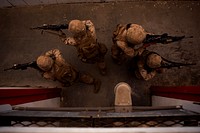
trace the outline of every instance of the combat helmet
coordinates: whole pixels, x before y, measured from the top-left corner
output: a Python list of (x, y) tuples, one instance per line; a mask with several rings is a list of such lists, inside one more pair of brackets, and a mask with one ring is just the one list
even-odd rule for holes
[(151, 54), (147, 57), (147, 65), (151, 68), (157, 68), (161, 66), (161, 63), (162, 59), (160, 55), (153, 53)]
[(38, 67), (44, 71), (49, 71), (52, 67), (53, 63), (53, 59), (50, 57), (43, 55), (42, 55), (38, 57), (36, 62), (37, 62)]
[(147, 34), (143, 28), (142, 26), (135, 24), (131, 24), (127, 31), (126, 36), (127, 41), (131, 43), (136, 45), (141, 44), (146, 37), (146, 33)]
[(86, 27), (84, 23), (82, 21), (78, 20), (72, 20), (71, 22), (70, 20), (69, 27), (68, 28), (71, 33), (76, 34), (80, 34), (85, 33), (86, 29)]

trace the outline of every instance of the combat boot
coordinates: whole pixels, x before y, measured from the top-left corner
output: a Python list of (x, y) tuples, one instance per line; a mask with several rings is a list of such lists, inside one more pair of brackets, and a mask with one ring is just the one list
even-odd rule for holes
[(100, 89), (101, 85), (101, 81), (98, 79), (94, 79), (94, 93), (98, 93)]
[(98, 62), (97, 64), (100, 72), (102, 75), (106, 75), (106, 66), (105, 62)]
[(106, 75), (106, 68), (102, 69), (100, 69), (101, 76), (102, 75)]

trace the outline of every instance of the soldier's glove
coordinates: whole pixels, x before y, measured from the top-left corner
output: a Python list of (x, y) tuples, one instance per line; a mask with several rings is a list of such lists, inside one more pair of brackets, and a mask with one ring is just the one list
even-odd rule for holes
[(125, 48), (124, 51), (126, 54), (127, 55), (131, 57), (135, 56), (134, 55), (134, 49), (130, 48)]

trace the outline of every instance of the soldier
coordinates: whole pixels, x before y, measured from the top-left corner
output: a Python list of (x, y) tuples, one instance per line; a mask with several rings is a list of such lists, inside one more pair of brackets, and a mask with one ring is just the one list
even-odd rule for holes
[(163, 61), (162, 57), (158, 54), (154, 52), (152, 52), (141, 48), (138, 50), (138, 54), (135, 58), (135, 62), (132, 64), (136, 66), (135, 68), (134, 66), (135, 70), (135, 74), (138, 79), (143, 79), (147, 81), (148, 80), (152, 79), (156, 74), (157, 73), (162, 73), (166, 70), (163, 68), (161, 68), (162, 65), (164, 61)]
[(162, 73), (166, 71), (166, 69), (175, 68), (179, 68), (183, 66), (189, 66), (196, 65), (196, 63), (184, 63), (171, 61), (164, 58), (159, 55), (158, 53), (151, 51), (146, 50), (144, 47), (140, 47), (137, 51), (138, 53), (136, 57), (132, 58), (131, 67), (132, 68), (134, 69), (134, 72), (137, 78), (140, 79), (149, 80), (153, 78), (157, 73)]
[(137, 45), (141, 45), (144, 40), (147, 34), (147, 33), (142, 27), (142, 26), (135, 24), (131, 24), (123, 25), (119, 24), (116, 29), (113, 33), (113, 44), (111, 49), (112, 57), (115, 62), (119, 64), (123, 63), (127, 58), (128, 57), (133, 57), (137, 55), (137, 51), (133, 48)]
[(70, 86), (75, 82), (79, 81), (88, 84), (93, 84), (94, 86), (94, 91), (96, 94), (100, 90), (100, 86), (101, 82), (90, 75), (88, 74), (81, 73), (72, 66), (72, 65), (65, 61), (61, 54), (61, 52), (57, 49), (53, 49), (38, 57), (36, 63), (40, 70), (43, 74), (42, 75), (44, 78), (53, 80), (57, 80), (63, 84), (65, 86)]
[(94, 24), (89, 20), (79, 21), (81, 20), (71, 20), (69, 24), (68, 29), (73, 35), (73, 37), (66, 37), (65, 33), (61, 33), (63, 34), (60, 36), (63, 42), (67, 45), (75, 46), (77, 50), (79, 59), (83, 62), (92, 64), (97, 63), (99, 69), (102, 75), (105, 75), (106, 73), (106, 65), (104, 59), (104, 57), (107, 51), (107, 49), (105, 45), (101, 43), (97, 42), (97, 41)]

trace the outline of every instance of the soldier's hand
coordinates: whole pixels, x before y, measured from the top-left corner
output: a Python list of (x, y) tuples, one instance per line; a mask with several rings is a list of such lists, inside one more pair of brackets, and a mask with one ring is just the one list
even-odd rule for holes
[(145, 48), (144, 47), (140, 47), (137, 51), (138, 51), (138, 55), (140, 55), (144, 52)]
[(65, 39), (65, 44), (68, 45), (72, 45), (72, 46), (76, 45), (76, 42), (74, 38), (73, 37), (69, 37)]
[(127, 53), (125, 54), (131, 57), (135, 56), (134, 55), (134, 49), (130, 48), (125, 48), (124, 52)]

